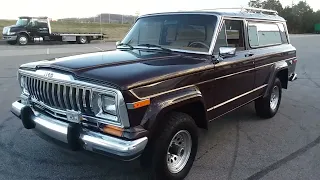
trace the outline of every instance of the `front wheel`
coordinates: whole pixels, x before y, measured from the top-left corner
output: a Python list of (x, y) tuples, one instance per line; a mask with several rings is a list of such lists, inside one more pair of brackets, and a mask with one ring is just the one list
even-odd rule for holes
[(19, 45), (27, 45), (29, 41), (28, 36), (24, 35), (25, 34), (20, 34), (19, 36), (18, 34), (17, 41)]
[(262, 97), (256, 100), (255, 103), (255, 107), (257, 115), (263, 118), (272, 118), (277, 112), (279, 108), (281, 100), (282, 94), (282, 89), (281, 82), (279, 78), (276, 78), (268, 94), (265, 98)]
[(189, 172), (192, 166), (197, 152), (198, 144), (198, 138), (197, 127), (194, 122), (194, 121), (189, 115), (182, 113), (171, 113), (165, 118), (169, 121), (165, 125), (163, 130), (155, 140), (153, 151), (151, 153), (151, 158), (152, 162), (151, 167), (151, 175), (152, 179), (157, 179), (176, 180), (185, 178)]

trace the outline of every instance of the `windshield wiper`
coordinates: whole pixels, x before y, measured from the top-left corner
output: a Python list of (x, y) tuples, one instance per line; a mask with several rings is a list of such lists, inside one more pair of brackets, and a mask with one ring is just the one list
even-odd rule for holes
[(126, 46), (130, 47), (130, 50), (133, 50), (135, 48), (133, 46), (127, 43), (120, 43), (116, 46)]
[(136, 46), (145, 46), (149, 48), (152, 47), (156, 47), (161, 49), (165, 51), (171, 52), (173, 51), (167, 48), (165, 48), (159, 45), (151, 44), (139, 44)]

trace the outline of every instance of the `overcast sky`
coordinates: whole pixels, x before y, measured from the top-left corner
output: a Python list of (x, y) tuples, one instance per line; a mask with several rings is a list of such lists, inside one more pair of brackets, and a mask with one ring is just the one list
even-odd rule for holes
[[(249, 0), (88, 0), (55, 0), (51, 1), (37, 0), (15, 0), (14, 3), (18, 6), (14, 6), (14, 10), (11, 8), (4, 8), (4, 3), (2, 3), (2, 7), (0, 11), (0, 19), (15, 19), (19, 16), (47, 16), (54, 19), (66, 17), (83, 17), (94, 16), (100, 13), (113, 13), (133, 15), (137, 12), (141, 14), (156, 12), (183, 10), (203, 9), (226, 7), (236, 7), (247, 6)], [(307, 0), (307, 3), (315, 10), (320, 9), (320, 0)], [(292, 0), (280, 0), (284, 6), (292, 4)], [(300, 0), (294, 0), (295, 4)], [(9, 1), (5, 1), (9, 3)]]

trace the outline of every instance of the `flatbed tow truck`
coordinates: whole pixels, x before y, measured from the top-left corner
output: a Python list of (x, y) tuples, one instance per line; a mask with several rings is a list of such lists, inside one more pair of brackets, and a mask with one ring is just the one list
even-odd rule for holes
[(30, 43), (41, 43), (47, 41), (56, 41), (72, 43), (86, 44), (91, 42), (91, 40), (101, 40), (105, 37), (103, 33), (92, 33), (94, 32), (83, 33), (67, 32), (69, 33), (56, 32), (52, 32), (50, 23), (50, 19), (47, 17), (33, 17), (23, 16), (18, 19), (15, 25), (4, 27), (2, 32), (3, 38), (8, 44), (15, 45), (15, 44), (22, 45), (26, 45)]

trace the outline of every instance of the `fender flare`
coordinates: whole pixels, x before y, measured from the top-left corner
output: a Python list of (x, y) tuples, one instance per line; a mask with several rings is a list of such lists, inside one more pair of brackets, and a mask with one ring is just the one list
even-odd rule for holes
[(268, 84), (266, 89), (263, 95), (263, 98), (267, 97), (268, 93), (272, 87), (273, 84), (278, 73), (283, 70), (288, 69), (288, 64), (284, 59), (283, 61), (279, 61), (274, 63), (271, 67), (271, 72), (268, 80)]
[(200, 91), (196, 86), (192, 86), (187, 88), (176, 91), (156, 97), (153, 98), (151, 104), (148, 108), (141, 122), (142, 127), (143, 126), (151, 132), (154, 132), (153, 128), (157, 128), (165, 114), (177, 108), (193, 103), (198, 103), (202, 105), (201, 109), (203, 109), (203, 112), (199, 112), (199, 113), (203, 113), (204, 117), (204, 120), (198, 120), (203, 122), (195, 122), (198, 126), (198, 123), (203, 123), (203, 128), (206, 129), (208, 128), (207, 113), (207, 112), (203, 97)]
[(25, 31), (21, 31), (17, 33), (18, 37), (20, 34), (26, 34), (28, 37), (29, 39), (31, 37), (29, 32)]

